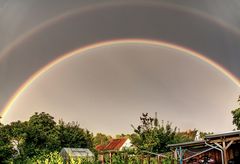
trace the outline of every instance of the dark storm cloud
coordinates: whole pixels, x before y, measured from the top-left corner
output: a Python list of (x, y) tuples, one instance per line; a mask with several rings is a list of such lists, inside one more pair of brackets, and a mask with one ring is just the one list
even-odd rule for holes
[[(203, 54), (222, 65), (240, 78), (239, 51), (240, 53), (240, 38), (238, 34), (208, 18), (192, 11), (196, 9), (203, 11), (211, 16), (226, 19), (226, 23), (237, 26), (238, 22), (234, 18), (239, 14), (236, 11), (239, 7), (235, 1), (231, 3), (230, 7), (235, 7), (230, 13), (218, 14), (223, 10), (221, 3), (216, 4), (221, 7), (212, 11), (214, 4), (206, 1), (200, 3), (197, 1), (188, 1), (180, 3), (173, 1), (169, 3), (162, 1), (104, 1), (104, 4), (97, 5), (88, 10), (84, 10), (86, 6), (97, 4), (96, 1), (80, 1), (82, 2), (67, 1), (3, 1), (2, 4), (0, 20), (0, 29), (1, 37), (0, 41), (2, 50), (23, 33), (32, 29), (47, 20), (58, 16), (58, 15), (71, 10), (78, 10), (75, 14), (53, 23), (38, 31), (16, 46), (5, 56), (0, 60), (0, 107), (2, 108), (6, 102), (23, 82), (39, 69), (60, 55), (86, 45), (108, 40), (126, 38), (139, 38), (161, 40), (182, 46), (187, 47)], [(175, 3), (181, 6), (176, 7)], [(186, 9), (190, 6), (190, 10)], [(226, 3), (222, 2), (223, 6)]]

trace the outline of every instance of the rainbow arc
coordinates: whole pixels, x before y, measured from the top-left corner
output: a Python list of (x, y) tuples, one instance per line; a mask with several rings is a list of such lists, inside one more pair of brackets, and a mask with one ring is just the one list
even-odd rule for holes
[(187, 48), (176, 45), (161, 41), (154, 40), (134, 39), (123, 39), (121, 40), (115, 40), (96, 43), (88, 46), (83, 47), (78, 49), (62, 55), (58, 58), (48, 64), (36, 72), (27, 80), (21, 85), (9, 100), (4, 108), (3, 113), (3, 119), (5, 118), (4, 117), (11, 108), (16, 101), (27, 88), (38, 78), (53, 67), (66, 59), (71, 57), (75, 55), (81, 55), (82, 52), (104, 46), (112, 45), (124, 43), (141, 43), (155, 45), (161, 46), (177, 50), (185, 53), (186, 54), (193, 56), (207, 63), (222, 73), (226, 76), (235, 84), (240, 88), (240, 82), (238, 78), (234, 76), (234, 75), (219, 64), (215, 62), (201, 54)]

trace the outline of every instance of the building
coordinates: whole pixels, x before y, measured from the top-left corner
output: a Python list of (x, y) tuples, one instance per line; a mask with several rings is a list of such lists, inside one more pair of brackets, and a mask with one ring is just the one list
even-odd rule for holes
[(177, 144), (173, 144), (167, 145), (174, 151), (174, 155), (180, 162), (180, 164), (187, 163), (191, 163), (203, 161), (207, 161), (210, 163), (214, 163), (225, 164), (232, 163), (239, 164), (240, 162), (240, 132), (239, 130), (237, 131), (233, 131), (217, 134), (208, 135), (202, 140), (190, 142), (181, 143)]
[(111, 140), (108, 144), (104, 146), (105, 145), (98, 145), (96, 148), (96, 150), (101, 151), (109, 151), (107, 152), (113, 151), (111, 152), (118, 151), (122, 151), (122, 150), (130, 148), (132, 145), (130, 139), (126, 138), (118, 138), (120, 139), (115, 139)]
[(93, 160), (94, 159), (94, 155), (89, 149), (85, 148), (62, 148), (60, 152), (60, 155), (65, 159), (63, 160), (67, 161), (71, 158), (75, 159), (80, 158), (86, 158), (90, 160)]
[(96, 148), (97, 152), (98, 150), (99, 155), (98, 157), (100, 161), (102, 161), (103, 164), (104, 162), (104, 156), (107, 155), (110, 157), (110, 164), (111, 162), (112, 154), (123, 151), (123, 150), (131, 148), (133, 145), (131, 143), (130, 139), (126, 138), (121, 138), (117, 139), (113, 139), (106, 145), (97, 145)]

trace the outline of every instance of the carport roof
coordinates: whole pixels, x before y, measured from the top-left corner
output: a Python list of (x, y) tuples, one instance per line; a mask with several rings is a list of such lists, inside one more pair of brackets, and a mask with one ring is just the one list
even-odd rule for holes
[(237, 131), (232, 131), (221, 133), (208, 135), (204, 138), (207, 139), (209, 140), (210, 139), (220, 138), (227, 137), (237, 136), (240, 136), (240, 130), (235, 130)]
[(168, 147), (180, 147), (181, 146), (183, 148), (197, 146), (204, 146), (205, 144), (205, 140), (201, 140), (199, 141), (194, 141), (181, 143), (175, 144), (169, 144)]
[(235, 130), (237, 131), (232, 131), (216, 134), (207, 135), (204, 140), (195, 141), (180, 143), (174, 144), (170, 144), (167, 146), (172, 148), (175, 147), (180, 147), (185, 148), (199, 146), (205, 146), (205, 142), (207, 141), (208, 143), (210, 140), (214, 140), (228, 137), (230, 138), (235, 137), (239, 138), (240, 136), (240, 130)]

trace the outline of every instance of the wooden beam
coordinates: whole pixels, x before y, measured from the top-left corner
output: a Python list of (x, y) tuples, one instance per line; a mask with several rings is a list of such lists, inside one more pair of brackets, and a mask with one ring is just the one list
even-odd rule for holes
[(186, 161), (194, 157), (209, 151), (214, 149), (214, 147), (212, 147), (208, 149), (195, 154), (191, 156), (184, 159), (182, 160)]
[(221, 139), (209, 140), (209, 144), (210, 143), (223, 142), (224, 139), (226, 142), (235, 141), (240, 141), (240, 136), (236, 136), (238, 137), (223, 138)]
[(232, 144), (234, 141), (230, 141), (227, 145), (225, 149), (227, 150)]
[(226, 144), (225, 140), (222, 141), (223, 145), (222, 143), (223, 146), (222, 146), (224, 150), (226, 148)]
[(216, 142), (215, 144), (214, 142), (215, 145), (219, 147), (219, 148), (223, 150), (223, 148), (220, 144)]

